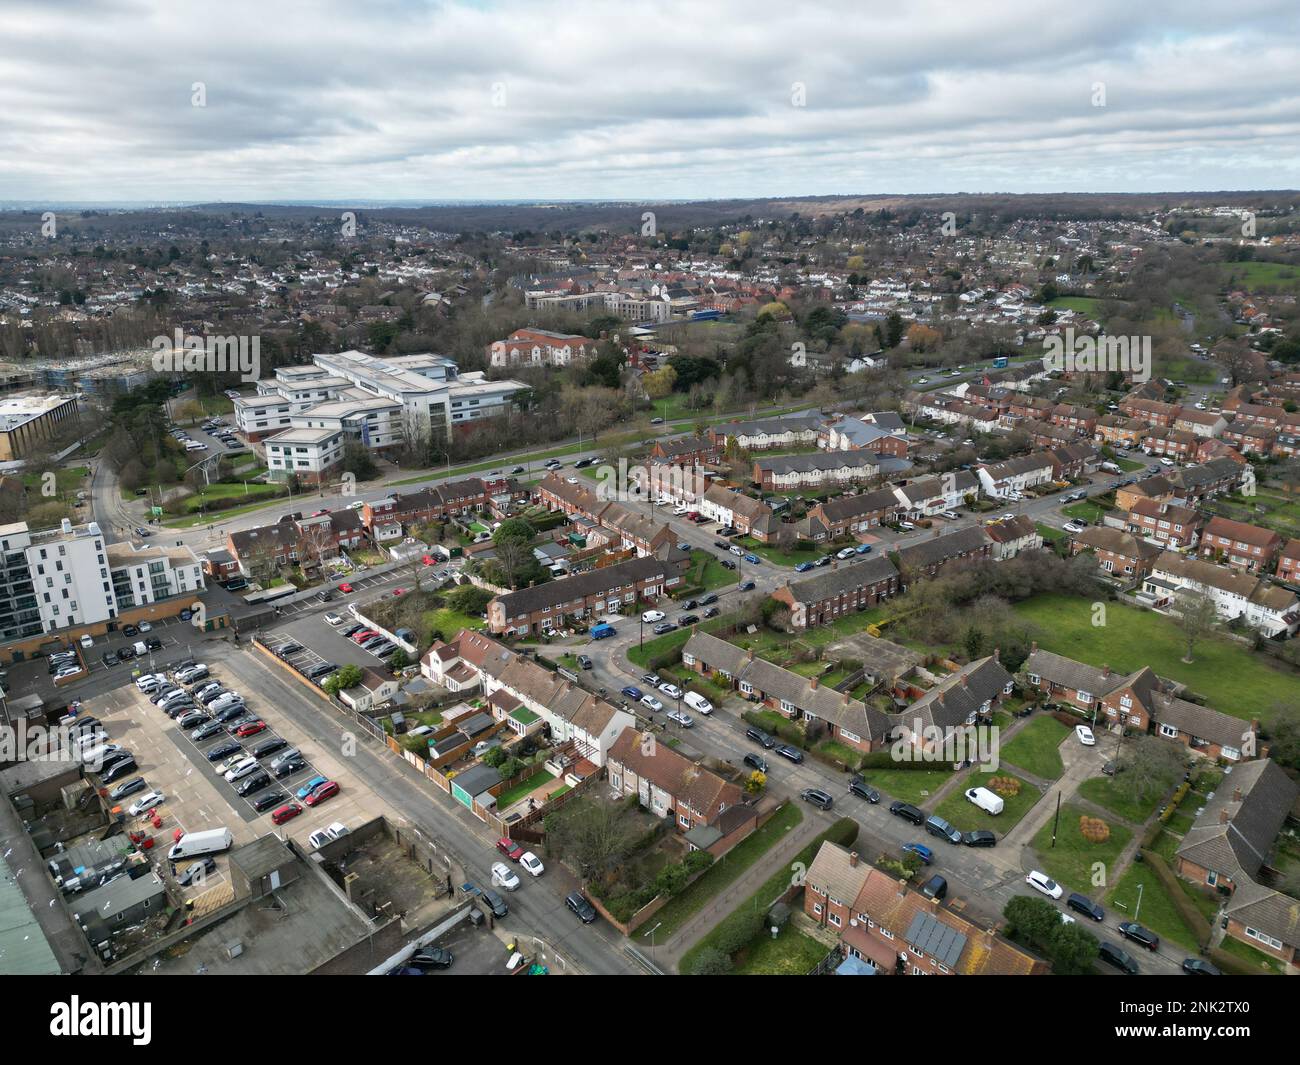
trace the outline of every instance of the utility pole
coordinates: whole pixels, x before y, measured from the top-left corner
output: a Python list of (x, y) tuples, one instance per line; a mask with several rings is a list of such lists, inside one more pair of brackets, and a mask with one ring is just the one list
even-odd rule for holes
[(1053, 822), (1051, 846), (1054, 849), (1056, 843), (1059, 826), (1061, 807), (1061, 793), (1058, 789), (1056, 809)]

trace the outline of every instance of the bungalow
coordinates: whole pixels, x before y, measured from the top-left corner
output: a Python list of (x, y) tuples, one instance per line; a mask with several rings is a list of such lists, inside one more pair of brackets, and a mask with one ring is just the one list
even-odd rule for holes
[(1282, 545), (1281, 537), (1272, 530), (1215, 515), (1207, 524), (1202, 532), (1198, 550), (1201, 557), (1253, 572), (1270, 568)]
[(388, 701), (398, 691), (398, 681), (392, 677), (385, 678), (373, 670), (364, 668), (360, 682), (356, 685), (338, 692), (340, 700), (351, 709), (360, 713), (378, 706)]
[(995, 707), (1015, 690), (1013, 676), (1000, 664), (999, 653), (996, 649), (993, 654), (962, 666), (914, 701), (900, 716), (902, 722), (897, 729), (902, 742), (917, 749), (937, 753), (941, 740), (962, 727), (988, 722)]
[(980, 975), (1021, 976), (1046, 975), (1047, 963), (957, 912), (921, 895), (904, 881), (861, 861), (857, 852), (851, 852), (830, 840), (822, 844), (807, 871), (804, 883), (804, 913), (819, 925), (839, 933), (846, 955), (865, 965), (876, 975)]
[(790, 610), (792, 626), (797, 630), (830, 623), (850, 613), (864, 610), (876, 605), (883, 599), (893, 597), (899, 591), (898, 572), (888, 558), (880, 555), (842, 565), (837, 561), (830, 567), (802, 580), (788, 581), (772, 593), (772, 598), (783, 604)]
[(610, 747), (607, 764), (608, 779), (612, 791), (619, 795), (635, 795), (642, 806), (659, 818), (672, 818), (678, 831), (683, 834), (695, 828), (712, 824), (726, 809), (742, 804), (744, 794), (739, 787), (678, 753), (649, 733), (641, 734), (634, 728), (626, 728)]

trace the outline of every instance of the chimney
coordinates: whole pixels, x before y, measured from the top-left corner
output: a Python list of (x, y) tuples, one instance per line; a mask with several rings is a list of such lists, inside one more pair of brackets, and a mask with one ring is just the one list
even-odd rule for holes
[(968, 674), (963, 673), (960, 678), (960, 683), (963, 688), (968, 688)]
[(1038, 651), (1038, 646), (1036, 641), (1031, 641), (1031, 653)]
[(1226, 825), (1229, 821), (1228, 811), (1225, 809), (1221, 809), (1219, 817), (1220, 824)]
[(1000, 663), (1000, 647), (995, 647), (993, 651), (992, 656), (993, 660)]
[(1102, 674), (1103, 678), (1107, 678), (1110, 676), (1111, 670), (1108, 664), (1104, 664), (1102, 668)]
[(810, 690), (816, 690), (819, 685), (819, 678), (815, 676), (809, 679), (809, 684)]
[(692, 623), (690, 627), (691, 634), (694, 635), (698, 632), (698, 623)]
[(856, 868), (859, 863), (859, 856), (858, 852), (851, 852), (849, 856), (849, 863), (851, 868)]
[(1242, 793), (1239, 786), (1234, 787), (1232, 799), (1233, 803), (1240, 803), (1242, 800)]

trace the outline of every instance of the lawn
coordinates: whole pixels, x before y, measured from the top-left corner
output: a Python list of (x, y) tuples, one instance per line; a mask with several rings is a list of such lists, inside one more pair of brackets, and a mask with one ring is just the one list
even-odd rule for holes
[(1094, 627), (1091, 620), (1092, 604), (1088, 599), (1045, 594), (1016, 604), (1014, 610), (1035, 626), (1039, 647), (1100, 667), (1107, 665), (1124, 675), (1148, 664), (1159, 676), (1184, 683), (1216, 709), (1245, 720), (1257, 717), (1267, 726), (1276, 718), (1278, 704), (1291, 701), (1300, 686), (1300, 674), (1266, 656), (1254, 654), (1246, 646), (1220, 638), (1207, 638), (1196, 647), (1192, 665), (1181, 662), (1185, 644), (1175, 623), (1163, 616), (1117, 602), (1106, 604), (1105, 625)]
[(952, 777), (952, 769), (902, 770), (882, 770), (870, 769), (863, 773), (864, 779), (892, 798), (901, 800), (917, 805), (922, 805)]
[(680, 628), (663, 636), (646, 639), (644, 643), (631, 647), (628, 651), (628, 660), (643, 668), (648, 668), (648, 663), (653, 659), (672, 650), (679, 650), (689, 639), (691, 632), (689, 628)]
[(1261, 973), (1282, 974), (1283, 966), (1279, 960), (1256, 949), (1249, 945), (1229, 936), (1225, 936), (1219, 945), (1225, 952), (1258, 967)]
[[(87, 467), (81, 466), (70, 468), (59, 468), (55, 470), (55, 494), (59, 496), (79, 490), (89, 471)], [(23, 474), (21, 480), (30, 497), (40, 496), (44, 474), (33, 472)], [(134, 498), (133, 491), (127, 498)]]
[[(1105, 897), (1105, 904), (1117, 917), (1127, 920), (1132, 919), (1155, 932), (1162, 938), (1178, 944), (1192, 955), (1196, 954), (1201, 946), (1192, 930), (1184, 921), (1174, 903), (1165, 892), (1165, 887), (1147, 865), (1133, 863)], [(1135, 955), (1141, 964), (1141, 951), (1135, 951)], [(1141, 901), (1138, 905), (1138, 891), (1141, 886)], [(1193, 902), (1199, 906), (1201, 900), (1193, 898)], [(1212, 919), (1212, 911), (1207, 915), (1207, 921)], [(1137, 906), (1137, 918), (1132, 916)]]
[(542, 769), (513, 787), (501, 793), (497, 798), (497, 810), (504, 810), (537, 789), (555, 779), (554, 774)]
[(995, 777), (1011, 777), (1011, 774), (999, 771), (976, 773), (967, 778), (960, 789), (955, 790), (939, 804), (933, 812), (963, 831), (986, 829), (1005, 835), (1025, 816), (1041, 797), (1039, 790), (1027, 781), (1020, 780), (1021, 788), (1017, 795), (1004, 798), (1004, 809), (1000, 815), (991, 815), (967, 799), (964, 794), (967, 789), (977, 787), (988, 787), (988, 781)]
[(1111, 834), (1105, 841), (1096, 843), (1085, 840), (1080, 831), (1080, 816), (1091, 816), (1089, 812), (1073, 804), (1065, 804), (1061, 809), (1059, 827), (1055, 847), (1051, 846), (1054, 818), (1048, 820), (1034, 837), (1033, 846), (1040, 859), (1040, 868), (1068, 889), (1086, 894), (1097, 888), (1093, 881), (1097, 863), (1108, 876), (1119, 855), (1132, 838), (1132, 831), (1116, 821), (1108, 822)]
[(1063, 765), (1058, 748), (1070, 729), (1049, 715), (1041, 714), (1034, 718), (1000, 750), (1000, 761), (1020, 768), (1033, 775), (1048, 780), (1055, 780), (1063, 773)]
[(738, 879), (788, 833), (799, 825), (804, 817), (802, 811), (796, 803), (786, 803), (769, 821), (717, 861), (698, 879), (668, 903), (656, 916), (656, 942), (666, 942), (689, 920), (714, 898)]
[(1036, 523), (1035, 528), (1046, 544), (1050, 544), (1062, 539), (1067, 535), (1061, 530), (1040, 523)]
[(736, 574), (722, 565), (712, 553), (701, 550), (691, 552), (691, 563), (684, 575), (684, 583), (689, 586), (701, 587), (708, 592), (737, 582), (738, 578)]
[[(760, 543), (751, 537), (746, 536), (734, 538), (733, 542), (760, 557), (772, 563), (783, 566), (793, 566), (806, 561), (814, 561), (831, 550), (824, 546), (813, 545), (807, 548), (796, 548), (787, 550)], [(746, 563), (740, 565), (752, 565)]]
[(1122, 789), (1117, 787), (1115, 778), (1104, 776), (1086, 780), (1079, 786), (1079, 793), (1084, 797), (1134, 825), (1142, 825), (1154, 814), (1164, 798), (1164, 794), (1154, 794), (1144, 801), (1140, 801), (1130, 796)]
[(1102, 516), (1106, 513), (1108, 508), (1098, 505), (1090, 500), (1086, 500), (1064, 507), (1062, 511), (1068, 517), (1081, 519), (1091, 523), (1100, 523)]
[(482, 630), (486, 624), (483, 619), (458, 612), (446, 607), (425, 612), (424, 619), (429, 631), (436, 630), (448, 640), (462, 629)]
[(813, 970), (830, 952), (827, 946), (793, 927), (791, 923), (787, 923), (774, 939), (766, 929), (752, 940), (737, 956), (733, 975), (769, 975), (804, 976)]

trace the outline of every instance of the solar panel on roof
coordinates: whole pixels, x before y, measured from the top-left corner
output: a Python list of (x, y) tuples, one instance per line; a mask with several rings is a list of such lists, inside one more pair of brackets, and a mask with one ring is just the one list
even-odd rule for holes
[(922, 912), (916, 914), (904, 938), (913, 947), (918, 951), (935, 958), (942, 964), (951, 967), (955, 966), (967, 942), (967, 936), (950, 927), (930, 914)]

